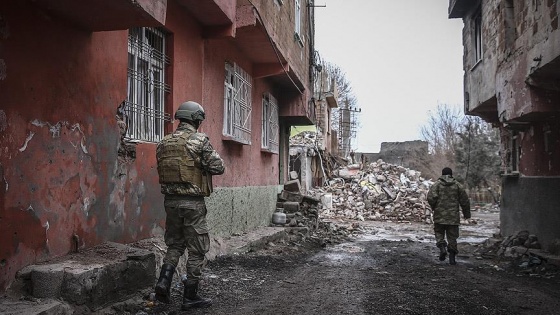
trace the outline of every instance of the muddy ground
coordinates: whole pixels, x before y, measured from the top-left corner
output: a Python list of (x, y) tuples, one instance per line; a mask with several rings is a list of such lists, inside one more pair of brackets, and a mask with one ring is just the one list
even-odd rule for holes
[(488, 254), (489, 245), (483, 245), (488, 238), (498, 231), (498, 213), (474, 213), (473, 218), (479, 222), (475, 225), (462, 226), (462, 241), (459, 245), (460, 253), (456, 266), (438, 260), (430, 225), (420, 224), (373, 222), (345, 222), (354, 227), (353, 237), (345, 242), (333, 243), (319, 235), (269, 245), (264, 249), (242, 255), (223, 257), (209, 263), (201, 291), (204, 296), (212, 298), (214, 304), (211, 308), (186, 311), (180, 311), (182, 287), (177, 281), (174, 287), (172, 306), (150, 302), (148, 291), (135, 303), (116, 307), (112, 310), (124, 314), (279, 314), (531, 314), (560, 314), (560, 275), (556, 267), (545, 263), (529, 268), (518, 267), (523, 262)]

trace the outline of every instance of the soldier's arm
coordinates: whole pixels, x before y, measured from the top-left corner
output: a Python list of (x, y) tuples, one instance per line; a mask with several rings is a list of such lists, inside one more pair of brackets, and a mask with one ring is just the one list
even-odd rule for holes
[(461, 186), (460, 188), (460, 192), (459, 201), (462, 211), (463, 215), (465, 219), (470, 219), (471, 217), (470, 204), (469, 198), (465, 190)]
[(437, 183), (435, 183), (435, 184), (431, 186), (427, 195), (427, 199), (428, 203), (432, 209), (433, 210), (435, 210), (435, 207), (437, 203), (438, 198), (436, 186), (439, 184)]
[(203, 169), (207, 172), (213, 175), (220, 175), (224, 173), (225, 169), (224, 163), (222, 159), (212, 146), (208, 138), (209, 137), (204, 137), (204, 141), (202, 143), (202, 155), (201, 164)]

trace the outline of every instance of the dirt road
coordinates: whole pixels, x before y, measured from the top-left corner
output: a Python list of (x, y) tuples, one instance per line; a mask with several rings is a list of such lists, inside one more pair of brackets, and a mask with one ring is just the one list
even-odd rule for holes
[(181, 312), (180, 307), (180, 286), (174, 289), (174, 304), (145, 307), (135, 314), (392, 314), (533, 314), (560, 314), (560, 274), (555, 270), (528, 271), (515, 268), (515, 263), (476, 258), (477, 244), (497, 230), (497, 213), (475, 214), (479, 221), (477, 226), (463, 226), (463, 242), (459, 244), (460, 255), (456, 266), (438, 260), (430, 225), (369, 222), (360, 222), (361, 235), (350, 242), (322, 247), (321, 242), (309, 240), (283, 244), (271, 244), (265, 249), (244, 255), (219, 258), (209, 264), (202, 293), (213, 300), (214, 304), (211, 308)]

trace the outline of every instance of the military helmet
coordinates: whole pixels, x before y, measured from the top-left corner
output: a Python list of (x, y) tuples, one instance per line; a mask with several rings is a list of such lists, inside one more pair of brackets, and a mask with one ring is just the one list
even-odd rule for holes
[(200, 104), (193, 101), (188, 101), (181, 104), (177, 110), (175, 114), (175, 119), (181, 119), (193, 121), (197, 121), (202, 122), (205, 118), (205, 113), (203, 108)]

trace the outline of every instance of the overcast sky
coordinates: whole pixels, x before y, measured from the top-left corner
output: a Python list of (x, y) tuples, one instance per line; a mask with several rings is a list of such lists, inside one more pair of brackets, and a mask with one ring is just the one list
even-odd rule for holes
[(323, 60), (337, 65), (344, 71), (361, 108), (360, 123), (353, 147), (360, 152), (379, 152), (381, 142), (420, 140), (420, 128), (427, 123), (430, 111), (434, 111), (439, 102), (463, 107), (462, 35), (462, 19), (447, 19), (448, 0), (315, 0), (315, 6), (327, 5), (315, 8), (316, 38), (316, 48)]

